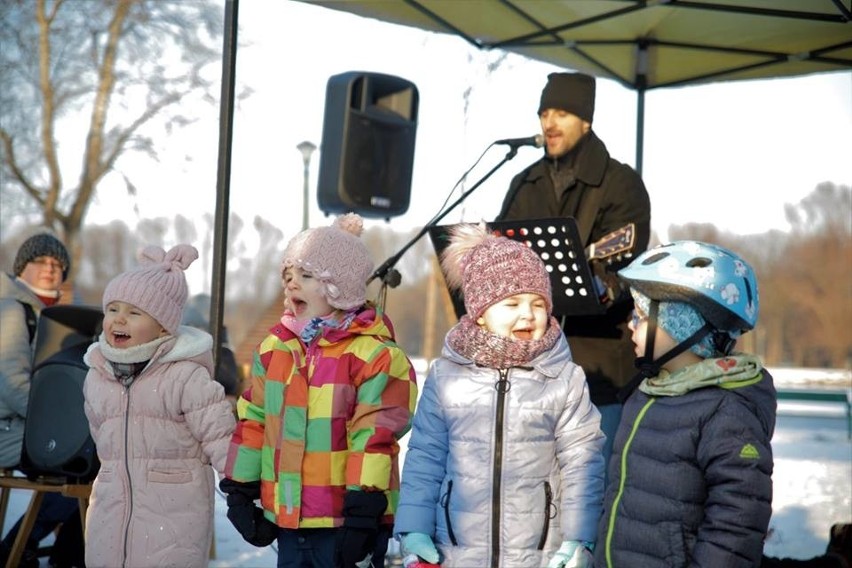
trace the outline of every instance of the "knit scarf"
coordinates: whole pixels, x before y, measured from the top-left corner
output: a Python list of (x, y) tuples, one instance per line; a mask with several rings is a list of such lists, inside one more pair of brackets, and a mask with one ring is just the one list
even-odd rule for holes
[(459, 354), (481, 366), (496, 369), (504, 369), (525, 365), (547, 350), (554, 346), (562, 332), (555, 318), (551, 317), (546, 332), (540, 339), (526, 340), (520, 340), (509, 337), (500, 336), (476, 324), (468, 315), (464, 315), (458, 323), (448, 332), (447, 339), (449, 346)]
[(115, 348), (107, 343), (104, 333), (100, 334), (98, 342), (102, 353), (109, 363), (117, 380), (124, 386), (129, 386), (138, 375), (142, 372), (161, 344), (172, 338), (171, 334), (164, 336), (147, 343), (126, 348)]
[(320, 334), (324, 328), (341, 329), (347, 329), (356, 316), (359, 309), (358, 308), (342, 312), (335, 311), (330, 314), (325, 316), (312, 318), (309, 320), (297, 320), (289, 310), (285, 311), (280, 321), (288, 329), (299, 336), (306, 345), (308, 344)]
[(51, 306), (58, 303), (61, 294), (61, 290), (50, 290), (37, 287), (30, 284), (21, 277), (17, 277), (16, 280), (25, 286), (36, 295), (45, 306)]
[(716, 386), (724, 388), (735, 388), (758, 382), (762, 379), (761, 371), (763, 367), (757, 356), (746, 354), (736, 354), (719, 358), (709, 358), (671, 373), (663, 369), (658, 376), (644, 380), (639, 386), (640, 390), (651, 396), (679, 396), (691, 391), (711, 386)]

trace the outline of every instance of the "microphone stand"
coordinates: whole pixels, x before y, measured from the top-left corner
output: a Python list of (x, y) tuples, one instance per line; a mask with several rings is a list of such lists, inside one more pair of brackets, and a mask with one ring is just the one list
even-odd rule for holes
[(401, 276), (394, 266), (404, 254), (410, 248), (424, 235), (451, 211), (462, 202), (475, 190), (508, 161), (515, 157), (518, 151), (518, 146), (512, 145), (504, 158), (471, 187), (462, 193), (460, 197), (441, 213), (426, 225), (405, 245), (376, 269), (367, 281), (368, 285), (377, 278), (381, 278), (383, 291), (386, 287), (395, 288), (401, 281)]

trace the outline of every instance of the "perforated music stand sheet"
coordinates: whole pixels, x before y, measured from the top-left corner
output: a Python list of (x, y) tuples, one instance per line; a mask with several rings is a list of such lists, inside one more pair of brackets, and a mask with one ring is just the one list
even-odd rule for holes
[[(584, 315), (599, 314), (605, 311), (594, 288), (593, 276), (586, 257), (575, 219), (567, 217), (494, 222), (486, 223), (487, 227), (494, 235), (506, 237), (523, 243), (537, 253), (544, 263), (550, 277), (555, 315)], [(448, 244), (451, 225), (429, 227), (430, 238), (438, 258)], [(457, 317), (461, 317), (465, 311), (460, 291), (449, 289)]]

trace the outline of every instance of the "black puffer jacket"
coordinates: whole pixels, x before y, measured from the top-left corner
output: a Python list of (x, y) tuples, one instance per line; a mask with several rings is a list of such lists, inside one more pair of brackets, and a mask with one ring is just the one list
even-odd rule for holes
[(721, 373), (717, 376), (724, 386), (698, 386), (684, 394), (650, 395), (640, 387), (626, 402), (610, 462), (604, 514), (599, 527), (595, 563), (595, 567), (612, 568), (638, 567), (647, 568), (699, 567), (706, 568), (752, 568), (759, 565), (765, 536), (771, 514), (773, 460), (770, 445), (775, 423), (776, 395), (772, 378), (750, 355), (706, 360), (700, 365), (732, 367), (735, 361), (745, 361), (757, 369), (754, 378), (727, 381)]
[[(630, 223), (635, 223), (635, 238), (634, 257), (647, 248), (650, 235), (650, 200), (641, 177), (630, 167), (610, 157), (605, 144), (590, 130), (573, 151), (557, 160), (544, 157), (513, 178), (497, 221), (569, 217), (577, 219), (584, 248)], [(575, 360), (585, 371), (592, 401), (596, 405), (617, 403), (616, 395), (635, 373), (633, 347), (626, 321), (634, 306), (628, 293), (623, 293), (602, 315), (565, 317), (563, 327)], [(616, 271), (630, 263), (631, 257), (598, 265), (596, 272), (611, 282), (617, 281)], [(556, 175), (563, 187), (558, 193), (554, 187), (552, 172), (572, 170), (573, 176)]]

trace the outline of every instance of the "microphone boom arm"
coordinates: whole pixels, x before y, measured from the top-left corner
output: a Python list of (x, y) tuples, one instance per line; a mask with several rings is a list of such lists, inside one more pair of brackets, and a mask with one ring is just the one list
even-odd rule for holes
[(384, 286), (396, 287), (400, 282), (401, 278), (394, 267), (407, 250), (411, 248), (415, 243), (427, 233), (430, 228), (435, 226), (451, 211), (461, 203), (475, 190), (508, 161), (516, 156), (518, 148), (513, 146), (499, 163), (498, 163), (471, 187), (463, 192), (459, 198), (426, 225), (407, 243), (397, 252), (380, 265), (373, 273), (367, 281), (368, 285), (377, 278), (381, 279)]

